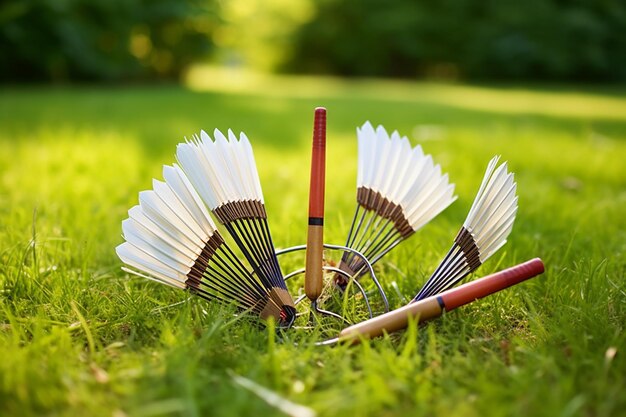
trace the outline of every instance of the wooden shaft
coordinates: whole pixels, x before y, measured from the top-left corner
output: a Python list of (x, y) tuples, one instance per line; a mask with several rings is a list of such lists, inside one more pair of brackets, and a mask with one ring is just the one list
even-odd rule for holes
[(387, 313), (349, 327), (341, 331), (339, 335), (339, 341), (349, 341), (353, 343), (359, 343), (359, 337), (368, 338), (380, 336), (385, 332), (389, 333), (406, 328), (410, 317), (421, 323), (440, 316), (444, 311), (450, 311), (456, 308), (504, 289), (540, 274), (544, 272), (544, 265), (538, 257), (521, 264), (468, 283), (458, 287), (407, 305)]
[(305, 293), (310, 300), (314, 301), (318, 299), (321, 293), (323, 285), (323, 271), (322, 267), (323, 249), (323, 226), (317, 225), (308, 225), (307, 245), (306, 256), (305, 289)]
[(429, 297), (420, 301), (408, 305), (354, 325), (342, 330), (339, 335), (339, 341), (350, 341), (358, 344), (359, 336), (367, 339), (380, 336), (385, 332), (391, 333), (406, 328), (409, 318), (417, 319), (419, 323), (438, 317), (443, 313), (443, 305), (438, 302), (438, 297)]
[(323, 230), (324, 208), (325, 176), (326, 125), (326, 108), (318, 107), (315, 112), (312, 148), (309, 206), (308, 230), (306, 255), (305, 288), (305, 293), (311, 301), (317, 300), (321, 294), (323, 283)]

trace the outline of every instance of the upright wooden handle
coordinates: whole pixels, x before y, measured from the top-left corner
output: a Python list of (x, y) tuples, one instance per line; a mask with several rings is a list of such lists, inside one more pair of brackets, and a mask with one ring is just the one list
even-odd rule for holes
[(380, 336), (385, 332), (390, 333), (405, 328), (410, 318), (416, 319), (420, 323), (440, 316), (444, 311), (449, 311), (466, 304), (494, 293), (531, 278), (544, 272), (543, 262), (538, 257), (526, 262), (477, 280), (465, 284), (441, 293), (407, 305), (387, 313), (349, 327), (341, 331), (338, 340), (358, 343), (359, 337), (368, 338)]
[(321, 294), (323, 283), (323, 232), (324, 210), (325, 175), (326, 126), (326, 109), (318, 106), (315, 110), (312, 150), (308, 224), (307, 247), (306, 251), (305, 292), (308, 298), (312, 301), (317, 300)]

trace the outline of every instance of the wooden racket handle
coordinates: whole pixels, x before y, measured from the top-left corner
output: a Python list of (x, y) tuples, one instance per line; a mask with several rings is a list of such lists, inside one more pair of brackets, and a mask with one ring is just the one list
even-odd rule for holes
[(310, 301), (315, 301), (321, 294), (323, 283), (323, 231), (324, 209), (325, 175), (326, 126), (326, 109), (318, 106), (315, 110), (312, 150), (309, 204), (308, 233), (307, 237), (305, 281), (305, 292)]
[(445, 311), (450, 311), (456, 308), (514, 285), (545, 272), (543, 262), (538, 257), (526, 262), (449, 290), (437, 295), (429, 297), (384, 314), (349, 327), (341, 331), (339, 335), (339, 341), (349, 341), (353, 343), (358, 343), (360, 337), (368, 339), (374, 337), (380, 336), (385, 332), (390, 333), (407, 327), (410, 318), (415, 319), (420, 323), (438, 317)]

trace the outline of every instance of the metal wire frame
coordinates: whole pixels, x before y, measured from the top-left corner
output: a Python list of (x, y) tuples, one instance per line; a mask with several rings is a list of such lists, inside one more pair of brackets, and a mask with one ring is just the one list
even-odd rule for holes
[[(400, 243), (405, 240), (407, 236), (402, 236), (395, 226), (391, 219), (384, 218), (373, 210), (367, 209), (358, 204), (357, 205), (350, 227), (346, 244), (346, 247), (362, 253), (365, 258), (369, 260), (370, 264), (374, 264)], [(353, 253), (345, 252), (340, 260), (353, 270), (357, 278), (368, 271), (359, 261), (356, 261)]]
[[(373, 269), (372, 264), (367, 257), (360, 252), (352, 248), (340, 245), (323, 244), (325, 249), (339, 250), (350, 253), (359, 257), (365, 264), (364, 268), (368, 270), (373, 282), (377, 289), (379, 295), (383, 302), (385, 313), (389, 311), (389, 303), (386, 295)], [(346, 277), (348, 281), (348, 285), (355, 285), (362, 295), (367, 308), (369, 317), (373, 318), (373, 313), (369, 299), (363, 287), (356, 279), (361, 273), (350, 275), (346, 272), (338, 268), (326, 266), (323, 269), (337, 273)], [(277, 250), (275, 251), (276, 256), (303, 250), (306, 250), (306, 245), (299, 245)], [(320, 309), (316, 302), (312, 302), (312, 307), (314, 311), (344, 320), (344, 318), (337, 314), (332, 312)], [(285, 281), (305, 272), (305, 268), (300, 268), (284, 276)], [(294, 301), (296, 305), (304, 299), (307, 295), (303, 295)]]

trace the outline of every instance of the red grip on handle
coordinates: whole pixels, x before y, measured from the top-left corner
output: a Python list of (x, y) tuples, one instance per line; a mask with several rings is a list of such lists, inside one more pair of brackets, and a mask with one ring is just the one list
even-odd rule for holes
[(442, 293), (441, 296), (445, 305), (445, 310), (449, 311), (478, 299), (509, 287), (531, 278), (544, 272), (544, 265), (540, 258), (535, 258), (518, 265), (493, 274), (483, 278), (467, 283), (456, 288)]
[(326, 109), (323, 107), (317, 107), (315, 110), (314, 122), (313, 139), (313, 147), (325, 147), (326, 143)]
[(314, 125), (312, 147), (311, 174), (310, 183), (309, 206), (309, 217), (323, 218), (324, 214), (324, 200), (325, 178), (325, 159), (326, 137), (326, 109), (322, 107), (317, 107), (315, 111)]

